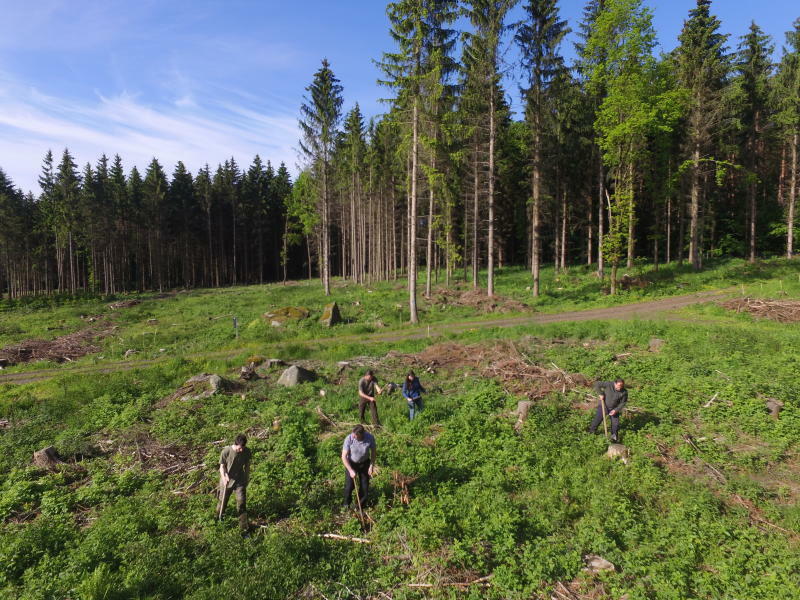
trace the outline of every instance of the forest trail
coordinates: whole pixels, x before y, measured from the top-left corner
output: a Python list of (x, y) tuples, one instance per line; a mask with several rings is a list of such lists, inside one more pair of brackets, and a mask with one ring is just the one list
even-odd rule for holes
[[(445, 334), (460, 333), (475, 329), (505, 328), (541, 324), (595, 320), (659, 319), (676, 320), (686, 320), (686, 317), (670, 316), (669, 312), (693, 305), (727, 297), (732, 293), (732, 288), (727, 288), (610, 307), (546, 314), (540, 314), (429, 325), (408, 326), (404, 329), (369, 334), (336, 336), (291, 342), (300, 345), (322, 345), (333, 342), (380, 343), (439, 337)], [(104, 374), (137, 369), (163, 363), (175, 357), (166, 357), (154, 359), (126, 360), (102, 364), (70, 367), (59, 367), (4, 374), (0, 373), (0, 384), (23, 384), (43, 381), (63, 375), (81, 375)], [(189, 354), (183, 358), (192, 359), (227, 359), (241, 354), (246, 350), (239, 349)], [(281, 341), (267, 346), (274, 346), (288, 343)]]

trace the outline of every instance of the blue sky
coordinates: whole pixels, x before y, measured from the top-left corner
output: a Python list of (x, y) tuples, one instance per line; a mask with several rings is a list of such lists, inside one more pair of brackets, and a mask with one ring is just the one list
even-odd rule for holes
[[(391, 48), (384, 2), (380, 0), (219, 1), (185, 0), (0, 0), (0, 166), (21, 188), (39, 193), (36, 182), (42, 158), (49, 147), (58, 156), (68, 146), (80, 164), (95, 163), (101, 154), (120, 154), (127, 168), (137, 165), (141, 170), (155, 155), (170, 173), (179, 159), (193, 172), (207, 162), (214, 166), (232, 155), (244, 168), (256, 153), (278, 165), (283, 160), (294, 173), (297, 162), (297, 116), (302, 97), (322, 57), (327, 57), (344, 88), (346, 110), (357, 100), (368, 117), (384, 110), (378, 100), (388, 92), (376, 85), (378, 72), (372, 61)], [(794, 19), (800, 17), (797, 0), (769, 0), (758, 5), (744, 0), (715, 0), (713, 7), (734, 47), (753, 18), (774, 39), (777, 54)], [(684, 19), (696, 0), (645, 1), (654, 10), (654, 21), (663, 50), (673, 49)], [(561, 0), (561, 12), (574, 28), (581, 16), (584, 0)], [(506, 86), (511, 97), (518, 94), (513, 72)], [(563, 51), (571, 56), (571, 37)]]

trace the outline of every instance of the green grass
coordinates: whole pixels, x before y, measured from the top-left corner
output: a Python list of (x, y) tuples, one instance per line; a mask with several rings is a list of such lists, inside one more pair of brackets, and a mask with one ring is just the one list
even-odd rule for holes
[[(121, 360), (128, 350), (134, 350), (133, 360), (183, 356), (226, 350), (259, 351), (268, 345), (348, 335), (357, 336), (379, 332), (401, 331), (407, 327), (408, 315), (406, 290), (403, 282), (382, 282), (364, 287), (341, 281), (335, 281), (330, 299), (322, 295), (318, 280), (280, 284), (182, 292), (162, 295), (148, 294), (140, 296), (141, 305), (115, 311), (108, 309), (108, 300), (92, 299), (42, 298), (0, 303), (0, 347), (32, 338), (50, 339), (90, 326), (82, 316), (102, 316), (117, 327), (113, 334), (100, 341), (101, 351), (76, 361), (82, 365)], [(550, 268), (543, 271), (542, 295), (538, 298), (531, 297), (529, 273), (523, 268), (500, 269), (497, 275), (497, 294), (526, 303), (534, 312), (552, 312), (603, 307), (737, 285), (750, 295), (780, 291), (793, 297), (800, 297), (800, 264), (782, 259), (774, 259), (752, 265), (740, 260), (720, 261), (695, 274), (689, 266), (673, 264), (654, 270), (646, 265), (637, 266), (630, 275), (648, 280), (650, 285), (611, 296), (602, 293), (607, 283), (599, 281), (589, 267), (573, 267), (566, 273), (554, 274)], [(421, 322), (430, 325), (496, 318), (498, 313), (477, 314), (469, 307), (427, 302), (420, 293)], [(268, 310), (288, 305), (308, 307), (312, 313), (309, 319), (280, 328), (271, 327), (262, 316)], [(332, 300), (338, 301), (345, 322), (330, 330), (317, 323), (324, 304)], [(21, 370), (55, 366), (48, 362), (12, 367)], [(239, 338), (234, 337), (233, 315), (239, 320)], [(470, 289), (461, 282), (460, 289)]]
[[(497, 382), (459, 371), (418, 372), (427, 388), (426, 409), (415, 422), (407, 421), (405, 403), (397, 394), (379, 399), (384, 430), (377, 434), (381, 472), (373, 484), (372, 524), (365, 533), (357, 519), (338, 511), (343, 476), (339, 456), (342, 439), (356, 416), (355, 386), (363, 367), (339, 371), (337, 360), (372, 355), (381, 381), (400, 381), (406, 368), (400, 359), (383, 359), (387, 352), (415, 353), (429, 345), (427, 339), (362, 344), (348, 336), (342, 343), (306, 344), (317, 326), (304, 323), (270, 349), (283, 358), (312, 360), (322, 378), (292, 390), (274, 386), (280, 368), (245, 389), (199, 401), (161, 402), (194, 373), (215, 372), (234, 378), (246, 355), (260, 345), (244, 339), (236, 359), (192, 359), (182, 355), (139, 370), (93, 377), (65, 374), (40, 384), (0, 386), (0, 417), (12, 423), (0, 436), (0, 598), (214, 598), (233, 594), (248, 598), (426, 598), (549, 598), (557, 581), (578, 581), (604, 598), (800, 598), (800, 483), (800, 404), (800, 329), (729, 313), (714, 305), (685, 308), (686, 322), (640, 321), (562, 323), (451, 334), (448, 339), (466, 344), (512, 339), (535, 363), (597, 378), (626, 377), (634, 410), (623, 419), (623, 441), (631, 450), (631, 465), (606, 460), (604, 440), (583, 432), (592, 415), (579, 407), (588, 389), (555, 393), (536, 403), (519, 434), (510, 415), (518, 400)], [(149, 317), (197, 330), (203, 318), (219, 312), (270, 307), (259, 295), (276, 293), (274, 304), (303, 304), (314, 290), (295, 286), (285, 303), (272, 286), (180, 294), (177, 299), (149, 300), (120, 314), (121, 326), (133, 329)], [(260, 526), (252, 540), (241, 542), (232, 516), (219, 525), (212, 518), (220, 442), (249, 430), (254, 456), (249, 502), (252, 519)], [(744, 282), (746, 294), (798, 295), (794, 265), (777, 260), (754, 271), (742, 263), (720, 264), (714, 275), (674, 273), (671, 282), (687, 280), (698, 290)], [(198, 470), (163, 473), (136, 452), (151, 439)], [(50, 473), (30, 467), (31, 452), (51, 443), (72, 465)], [(492, 573), (491, 587), (414, 589), (408, 583), (469, 580)], [(592, 553), (614, 562), (618, 571), (593, 578), (581, 572), (583, 555)], [(397, 498), (390, 479), (394, 471), (413, 478), (408, 506)], [(324, 540), (317, 535), (328, 532), (370, 538), (370, 545)], [(208, 345), (236, 347), (216, 326), (211, 321)], [(514, 270), (500, 278), (507, 291), (525, 282), (525, 273)], [(774, 421), (764, 408), (767, 396), (786, 403), (779, 419)], [(560, 306), (583, 306), (608, 300), (576, 297)], [(332, 429), (319, 421), (317, 406), (340, 425)], [(658, 354), (647, 350), (653, 336), (667, 342)], [(333, 330), (347, 336), (358, 322)], [(359, 290), (336, 288), (337, 297)], [(372, 310), (367, 299), (356, 310)]]

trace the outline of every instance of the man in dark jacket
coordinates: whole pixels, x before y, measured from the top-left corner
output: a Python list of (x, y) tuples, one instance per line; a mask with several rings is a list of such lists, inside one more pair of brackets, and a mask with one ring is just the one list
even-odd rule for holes
[(248, 536), (248, 518), (246, 504), (246, 490), (249, 480), (251, 453), (250, 449), (246, 447), (247, 439), (245, 435), (241, 434), (235, 438), (233, 445), (227, 446), (222, 450), (219, 463), (220, 481), (219, 500), (217, 508), (217, 518), (221, 520), (231, 494), (236, 493), (236, 505), (240, 528), (243, 535)]
[(628, 399), (628, 392), (625, 387), (624, 380), (618, 378), (614, 381), (599, 381), (594, 384), (593, 389), (600, 394), (597, 410), (594, 418), (589, 428), (589, 433), (595, 433), (597, 428), (603, 420), (603, 409), (611, 421), (612, 429), (611, 439), (615, 444), (618, 440), (619, 420), (620, 415), (626, 404)]

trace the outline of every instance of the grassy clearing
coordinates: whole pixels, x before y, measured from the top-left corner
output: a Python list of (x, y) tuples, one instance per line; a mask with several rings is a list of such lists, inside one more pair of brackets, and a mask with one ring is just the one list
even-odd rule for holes
[[(160, 295), (148, 294), (137, 297), (143, 302), (130, 308), (110, 310), (108, 300), (90, 299), (41, 298), (0, 304), (0, 348), (32, 338), (50, 339), (90, 326), (86, 317), (101, 317), (101, 322), (117, 326), (112, 334), (97, 342), (102, 350), (74, 362), (80, 364), (96, 364), (122, 360), (128, 350), (133, 350), (132, 360), (190, 356), (196, 354), (235, 349), (257, 353), (267, 345), (296, 342), (332, 336), (354, 336), (404, 330), (407, 326), (406, 290), (402, 282), (386, 282), (364, 287), (336, 281), (331, 299), (321, 294), (317, 281), (212, 290), (198, 290)], [(500, 269), (497, 278), (498, 295), (529, 305), (530, 311), (549, 312), (601, 307), (736, 285), (746, 294), (800, 296), (800, 265), (780, 258), (751, 265), (739, 260), (720, 261), (701, 273), (693, 273), (689, 267), (672, 264), (655, 271), (648, 266), (639, 266), (631, 273), (632, 277), (649, 282), (645, 288), (635, 287), (614, 297), (602, 294), (604, 283), (598, 280), (588, 267), (573, 267), (567, 273), (555, 274), (550, 269), (544, 272), (543, 295), (536, 300), (529, 295), (529, 274), (522, 268)], [(474, 308), (453, 303), (429, 302), (421, 298), (421, 317), (424, 325), (496, 318), (496, 312), (477, 314)], [(304, 306), (311, 310), (312, 318), (281, 328), (272, 328), (261, 316), (269, 310), (287, 305)], [(338, 301), (345, 321), (330, 331), (317, 322), (324, 304), (332, 299)], [(36, 369), (55, 365), (41, 362), (24, 364), (12, 368), (17, 370)], [(239, 319), (239, 339), (234, 338), (233, 315)]]
[[(426, 339), (364, 346), (350, 342), (321, 348), (287, 341), (280, 348), (282, 358), (311, 360), (324, 378), (290, 390), (273, 386), (278, 370), (244, 390), (199, 401), (162, 403), (190, 375), (205, 371), (233, 375), (242, 361), (205, 362), (177, 359), (142, 370), (92, 378), (66, 375), (45, 383), (0, 389), (0, 416), (11, 424), (0, 432), (0, 589), (11, 598), (210, 598), (234, 592), (249, 598), (319, 597), (338, 598), (511, 598), (549, 597), (557, 581), (602, 598), (798, 598), (800, 586), (798, 479), (800, 332), (797, 328), (725, 313), (715, 306), (686, 309), (695, 324), (638, 321), (567, 323), (507, 330), (477, 330), (450, 338), (465, 345), (511, 338), (533, 362), (596, 378), (626, 377), (633, 409), (623, 423), (623, 440), (633, 455), (630, 466), (604, 459), (604, 440), (583, 433), (590, 418), (584, 389), (551, 394), (536, 404), (519, 434), (510, 415), (518, 400), (498, 383), (458, 370), (419, 374), (430, 391), (423, 414), (411, 424), (399, 396), (382, 398), (380, 408), (385, 429), (377, 434), (381, 472), (374, 482), (370, 528), (338, 510), (343, 477), (338, 455), (342, 439), (356, 417), (354, 388), (362, 367), (339, 371), (335, 361), (370, 354), (382, 380), (400, 381), (406, 367), (400, 358), (382, 359), (389, 350), (410, 354), (427, 348)], [(220, 525), (213, 520), (215, 467), (222, 440), (248, 430), (255, 455), (249, 505), (259, 533), (243, 545), (231, 517)], [(73, 465), (50, 474), (30, 467), (31, 451), (52, 443)], [(614, 562), (618, 571), (593, 577), (582, 572), (583, 556), (592, 552)], [(491, 587), (414, 589), (407, 584), (467, 581), (493, 573)], [(370, 546), (326, 540), (317, 536), (325, 531), (370, 538)], [(412, 479), (406, 506), (391, 480), (394, 472)], [(779, 420), (772, 420), (764, 406), (768, 396), (785, 402)], [(666, 341), (660, 353), (647, 350), (653, 336)], [(765, 283), (764, 294), (778, 293), (781, 283)], [(320, 420), (318, 406), (336, 425)]]

